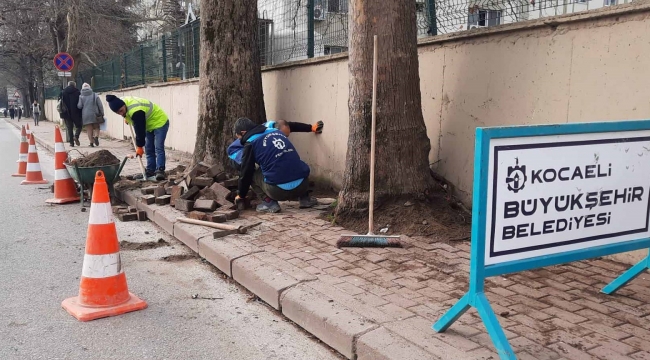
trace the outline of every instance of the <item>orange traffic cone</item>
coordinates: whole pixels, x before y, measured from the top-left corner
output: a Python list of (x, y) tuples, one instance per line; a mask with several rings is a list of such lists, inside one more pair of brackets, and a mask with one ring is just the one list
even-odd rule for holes
[(64, 204), (79, 201), (80, 199), (77, 193), (75, 183), (64, 164), (68, 156), (63, 143), (62, 137), (60, 132), (60, 128), (56, 125), (55, 130), (55, 164), (54, 187), (54, 198), (46, 200), (46, 203), (57, 204)]
[(62, 303), (62, 307), (80, 321), (88, 321), (100, 318), (118, 315), (147, 308), (147, 303), (129, 292), (119, 250), (119, 245), (106, 180), (101, 170), (96, 173), (89, 219), (86, 246), (79, 292), (78, 296), (66, 299)]
[(18, 165), (18, 173), (11, 175), (14, 177), (25, 177), (27, 168), (27, 162), (29, 146), (27, 139), (26, 130), (24, 126), (22, 126), (21, 131), (21, 140), (19, 150), (19, 157), (17, 161)]
[(26, 124), (26, 131), (28, 139), (29, 139), (30, 135), (31, 137), (32, 132), (29, 127), (29, 124)]
[(43, 179), (38, 155), (35, 143), (35, 138), (33, 135), (29, 137), (29, 146), (27, 162), (27, 166), (26, 179), (21, 182), (21, 185), (38, 184), (46, 184), (49, 182)]

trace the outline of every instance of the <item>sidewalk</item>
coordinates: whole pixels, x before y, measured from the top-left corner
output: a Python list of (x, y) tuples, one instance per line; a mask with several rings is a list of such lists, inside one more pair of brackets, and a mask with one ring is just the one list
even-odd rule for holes
[[(470, 310), (444, 333), (438, 335), (430, 326), (464, 294), (468, 285), (470, 242), (450, 242), (446, 239), (402, 236), (405, 249), (346, 248), (337, 250), (335, 244), (340, 235), (349, 232), (319, 219), (320, 212), (315, 210), (298, 210), (295, 203), (284, 203), (282, 214), (261, 214), (246, 211), (236, 222), (243, 224), (263, 222), (245, 235), (233, 235), (216, 240), (212, 238), (212, 232), (204, 227), (176, 222), (182, 213), (168, 206), (148, 205), (138, 202), (139, 192), (131, 191), (120, 194), (126, 202), (147, 211), (150, 219), (184, 243), (195, 252), (287, 317), (348, 358), (368, 359), (499, 359), (476, 311)], [(492, 278), (486, 280), (486, 293), (518, 359), (650, 359), (650, 274), (641, 275), (613, 296), (601, 294), (600, 289), (629, 266), (602, 259), (596, 259)], [(128, 143), (103, 139), (102, 145), (112, 150), (128, 152)], [(34, 131), (42, 142), (52, 144), (53, 137), (46, 133), (52, 126), (43, 124)], [(130, 162), (130, 168), (137, 172), (137, 164)]]
[[(80, 157), (82, 153), (89, 154), (101, 150), (108, 150), (121, 160), (127, 155), (131, 155), (135, 153), (131, 140), (126, 141), (103, 137), (100, 137), (100, 147), (90, 147), (89, 142), (85, 130), (81, 132), (80, 139), (81, 146), (70, 147), (68, 143), (65, 143), (65, 130), (61, 130), (66, 149), (72, 158)], [(23, 118), (19, 123), (17, 119), (3, 118), (6, 122), (13, 125), (19, 129), (24, 125), (29, 124), (30, 130), (35, 134), (37, 143), (41, 148), (45, 148), (50, 152), (54, 153), (54, 129), (56, 124), (50, 121), (41, 121), (38, 126), (34, 126), (34, 121), (30, 118)], [(189, 154), (178, 151), (166, 150), (166, 165), (167, 169), (172, 169), (184, 162), (189, 162)], [(129, 159), (124, 167), (122, 175), (136, 174), (141, 172), (137, 159)], [(143, 159), (145, 166), (147, 161)]]

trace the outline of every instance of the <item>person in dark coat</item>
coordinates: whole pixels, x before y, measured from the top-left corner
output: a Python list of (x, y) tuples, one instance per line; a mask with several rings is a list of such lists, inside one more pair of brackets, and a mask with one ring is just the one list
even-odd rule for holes
[(10, 118), (13, 120), (15, 116), (15, 110), (13, 106), (9, 109)]
[[(82, 117), (81, 110), (77, 107), (80, 95), (80, 91), (76, 87), (76, 83), (73, 81), (69, 81), (67, 87), (62, 91), (61, 96), (62, 101), (67, 109), (67, 112), (61, 114), (61, 116), (65, 121), (68, 138), (71, 147), (78, 146), (80, 145), (79, 138), (82, 128)], [(75, 129), (73, 134), (73, 128)]]
[(19, 122), (22, 117), (22, 108), (19, 106), (17, 110), (18, 120)]

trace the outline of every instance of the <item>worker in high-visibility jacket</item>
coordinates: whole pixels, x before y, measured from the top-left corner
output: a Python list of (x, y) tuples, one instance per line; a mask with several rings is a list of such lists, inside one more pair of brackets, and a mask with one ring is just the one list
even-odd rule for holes
[(136, 156), (141, 156), (145, 153), (147, 158), (146, 174), (147, 178), (154, 178), (159, 181), (165, 180), (165, 164), (166, 162), (164, 145), (169, 127), (169, 119), (166, 113), (157, 105), (146, 99), (129, 96), (119, 98), (113, 95), (107, 95), (106, 100), (112, 111), (124, 117), (126, 123), (133, 126), (135, 134), (136, 150)]

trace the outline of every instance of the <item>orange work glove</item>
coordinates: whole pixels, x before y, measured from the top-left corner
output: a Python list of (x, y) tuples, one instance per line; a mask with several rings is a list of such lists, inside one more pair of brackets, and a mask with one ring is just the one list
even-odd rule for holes
[(246, 202), (238, 195), (235, 198), (234, 203), (236, 206), (238, 211), (239, 210), (245, 210), (246, 206)]
[(313, 132), (317, 134), (321, 134), (323, 129), (324, 124), (323, 121), (318, 121), (318, 122), (312, 125), (312, 132)]
[(138, 157), (142, 157), (144, 154), (144, 148), (142, 147), (137, 147), (136, 150), (136, 156)]

